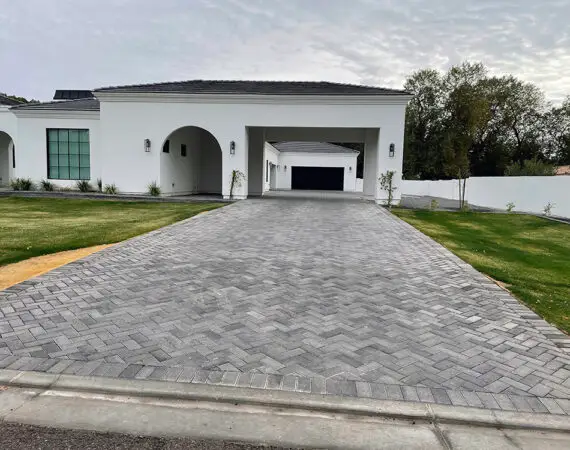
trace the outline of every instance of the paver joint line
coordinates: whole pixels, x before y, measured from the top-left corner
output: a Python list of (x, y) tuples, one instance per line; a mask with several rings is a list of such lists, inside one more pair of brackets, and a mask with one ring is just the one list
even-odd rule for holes
[(566, 338), (499, 287), (431, 239), (372, 203), (351, 200), (321, 201), (307, 199), (263, 199), (243, 201), (137, 237), (0, 292), (0, 369), (43, 372), (55, 375), (87, 375), (243, 386), (257, 389), (392, 400), (422, 401), (435, 405), (468, 406), (501, 411), (570, 414), (570, 355), (562, 347)]

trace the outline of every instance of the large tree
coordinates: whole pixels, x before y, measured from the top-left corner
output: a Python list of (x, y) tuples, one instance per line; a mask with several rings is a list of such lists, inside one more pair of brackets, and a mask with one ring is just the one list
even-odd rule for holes
[(429, 68), (412, 73), (406, 81), (405, 88), (416, 96), (407, 107), (405, 137), (404, 176), (408, 178), (431, 179), (457, 177), (458, 166), (463, 176), (501, 176), (514, 162), (522, 167), (529, 161), (541, 161), (554, 164), (566, 164), (570, 159), (570, 97), (560, 106), (556, 107), (546, 102), (542, 91), (533, 84), (524, 82), (512, 76), (489, 76), (484, 64), (466, 62), (451, 68), (444, 74)]

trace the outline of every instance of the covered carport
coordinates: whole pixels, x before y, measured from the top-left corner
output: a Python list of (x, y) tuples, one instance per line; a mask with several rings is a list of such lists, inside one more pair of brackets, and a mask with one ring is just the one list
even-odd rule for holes
[[(363, 144), (364, 150), (364, 186), (363, 195), (372, 201), (377, 198), (377, 180), (379, 176), (380, 164), (385, 166), (398, 164), (398, 155), (390, 156), (389, 147), (384, 155), (379, 155), (380, 128), (361, 128), (285, 127), (248, 127), (248, 188), (249, 196), (262, 196), (264, 175), (263, 147), (265, 142), (293, 141), (314, 142), (338, 142)], [(291, 170), (291, 189), (308, 190), (343, 190), (344, 177), (342, 169), (332, 164), (327, 167), (298, 167), (282, 168), (278, 170)]]

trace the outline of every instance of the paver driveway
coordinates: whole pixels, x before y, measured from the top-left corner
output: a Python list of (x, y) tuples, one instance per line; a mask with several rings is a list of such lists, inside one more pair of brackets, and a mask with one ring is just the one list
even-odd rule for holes
[(321, 201), (300, 198), (247, 200), (138, 237), (0, 293), (0, 368), (54, 372), (218, 383), (398, 399), (419, 400), (507, 409), (570, 413), (570, 380), (570, 358), (548, 338), (556, 332), (501, 289), (428, 238), (375, 205), (357, 200)]

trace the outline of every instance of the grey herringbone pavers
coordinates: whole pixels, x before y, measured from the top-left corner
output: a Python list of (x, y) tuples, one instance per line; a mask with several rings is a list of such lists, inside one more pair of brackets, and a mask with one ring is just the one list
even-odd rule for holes
[(376, 205), (356, 200), (335, 201), (303, 199), (261, 199), (241, 202), (130, 240), (0, 292), (0, 368), (71, 374), (177, 381), (426, 402), (536, 412), (567, 413), (570, 396), (570, 341), (506, 292), (433, 241)]

